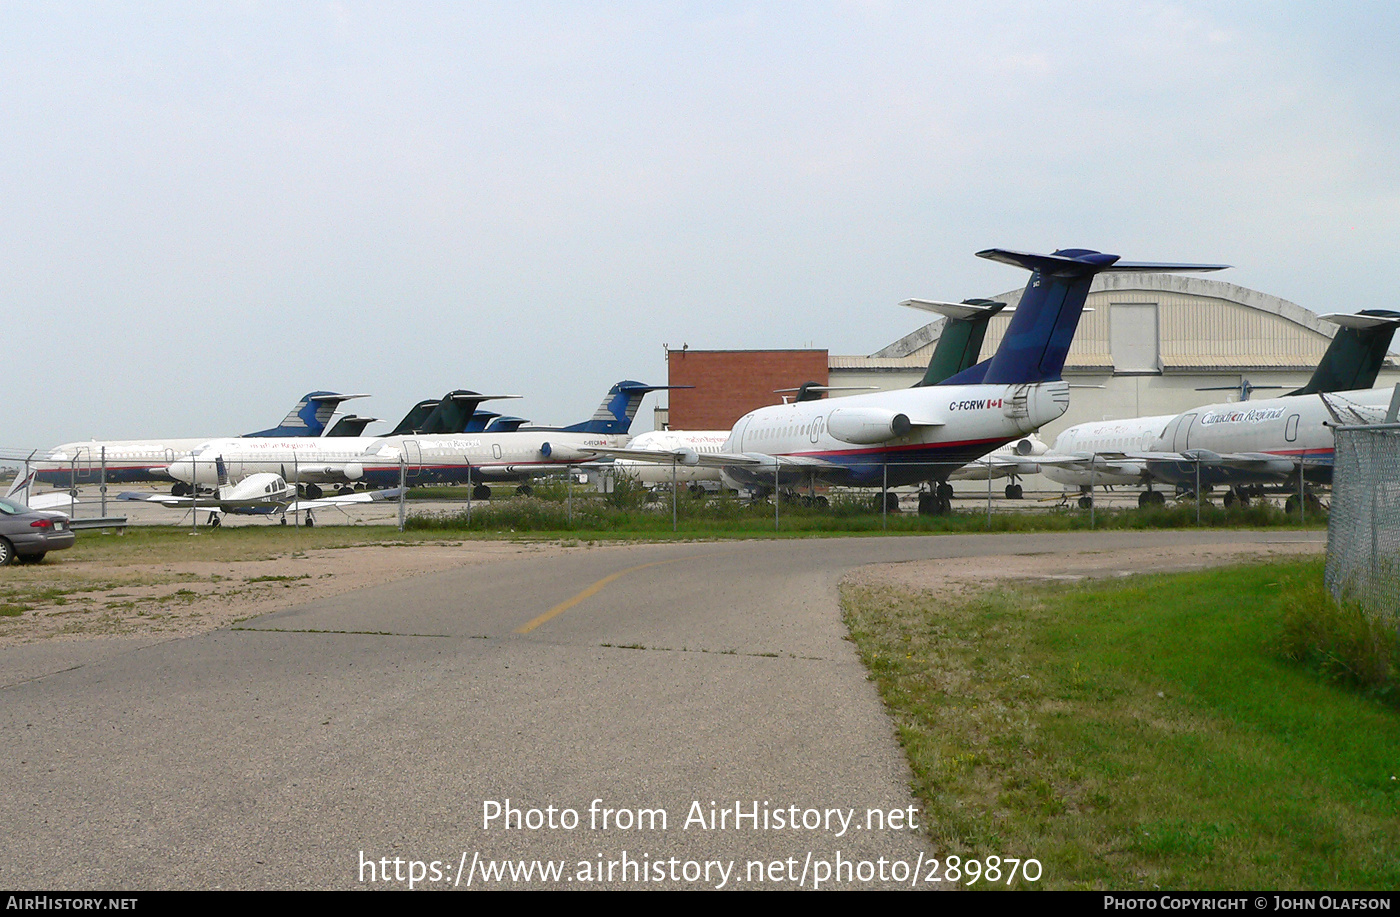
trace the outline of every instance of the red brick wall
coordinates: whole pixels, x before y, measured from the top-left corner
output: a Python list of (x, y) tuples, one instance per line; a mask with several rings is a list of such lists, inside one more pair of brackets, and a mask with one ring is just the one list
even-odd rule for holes
[(669, 421), (671, 429), (682, 430), (728, 429), (744, 414), (759, 407), (781, 403), (783, 396), (774, 393), (776, 389), (795, 388), (806, 381), (828, 384), (828, 352), (823, 350), (727, 351), (671, 350), (668, 355), (669, 384), (695, 386), (669, 392)]

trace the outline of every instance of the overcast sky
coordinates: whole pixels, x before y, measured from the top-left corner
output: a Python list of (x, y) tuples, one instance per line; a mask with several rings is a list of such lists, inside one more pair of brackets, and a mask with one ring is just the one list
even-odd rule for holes
[(1215, 260), (1237, 268), (1214, 276), (1325, 312), (1399, 306), (1389, 283), (1400, 239), (1400, 91), (1394, 48), (1400, 5), (1387, 3), (736, 3), (326, 2), (142, 3), (0, 3), (0, 293), (8, 355), (0, 447), (44, 447), (72, 439), (237, 434), (275, 424), (302, 393), (315, 389), (374, 393), (351, 408), (396, 422), (413, 402), (459, 387), (524, 395), (509, 410), (545, 423), (585, 420), (617, 379), (665, 383), (663, 343), (694, 348), (826, 348), (837, 354), (873, 352), (926, 320), (895, 305), (910, 296), (954, 300), (1021, 287), (1025, 273), (972, 257), (980, 248), (1094, 248), (1137, 260)]

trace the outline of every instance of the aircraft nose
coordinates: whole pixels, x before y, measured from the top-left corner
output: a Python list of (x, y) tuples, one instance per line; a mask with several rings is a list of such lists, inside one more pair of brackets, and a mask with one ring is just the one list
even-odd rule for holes
[(166, 466), (165, 473), (174, 479), (186, 483), (193, 483), (193, 462), (189, 459), (182, 459)]

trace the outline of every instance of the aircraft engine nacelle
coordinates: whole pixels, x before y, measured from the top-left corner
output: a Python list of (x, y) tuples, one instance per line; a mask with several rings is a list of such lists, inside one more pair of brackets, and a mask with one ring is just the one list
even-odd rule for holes
[(827, 420), (827, 431), (834, 437), (850, 444), (876, 444), (907, 435), (913, 427), (906, 414), (878, 408), (838, 408), (829, 414)]
[(1050, 449), (1044, 442), (1029, 438), (1025, 438), (1016, 442), (1013, 449), (1016, 455), (1023, 456), (1032, 456), (1045, 454)]
[(346, 465), (343, 470), (344, 476), (347, 480), (352, 482), (360, 480), (363, 476), (364, 470), (362, 463), (352, 462)]
[(581, 462), (590, 461), (596, 458), (593, 454), (585, 453), (566, 445), (557, 445), (546, 442), (541, 444), (539, 451), (543, 457), (556, 461), (573, 462)]

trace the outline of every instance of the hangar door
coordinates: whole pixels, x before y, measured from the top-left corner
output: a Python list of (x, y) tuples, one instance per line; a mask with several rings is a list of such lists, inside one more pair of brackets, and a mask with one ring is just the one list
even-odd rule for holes
[(1110, 308), (1110, 346), (1115, 373), (1161, 373), (1158, 317), (1158, 305), (1154, 303), (1113, 303)]

